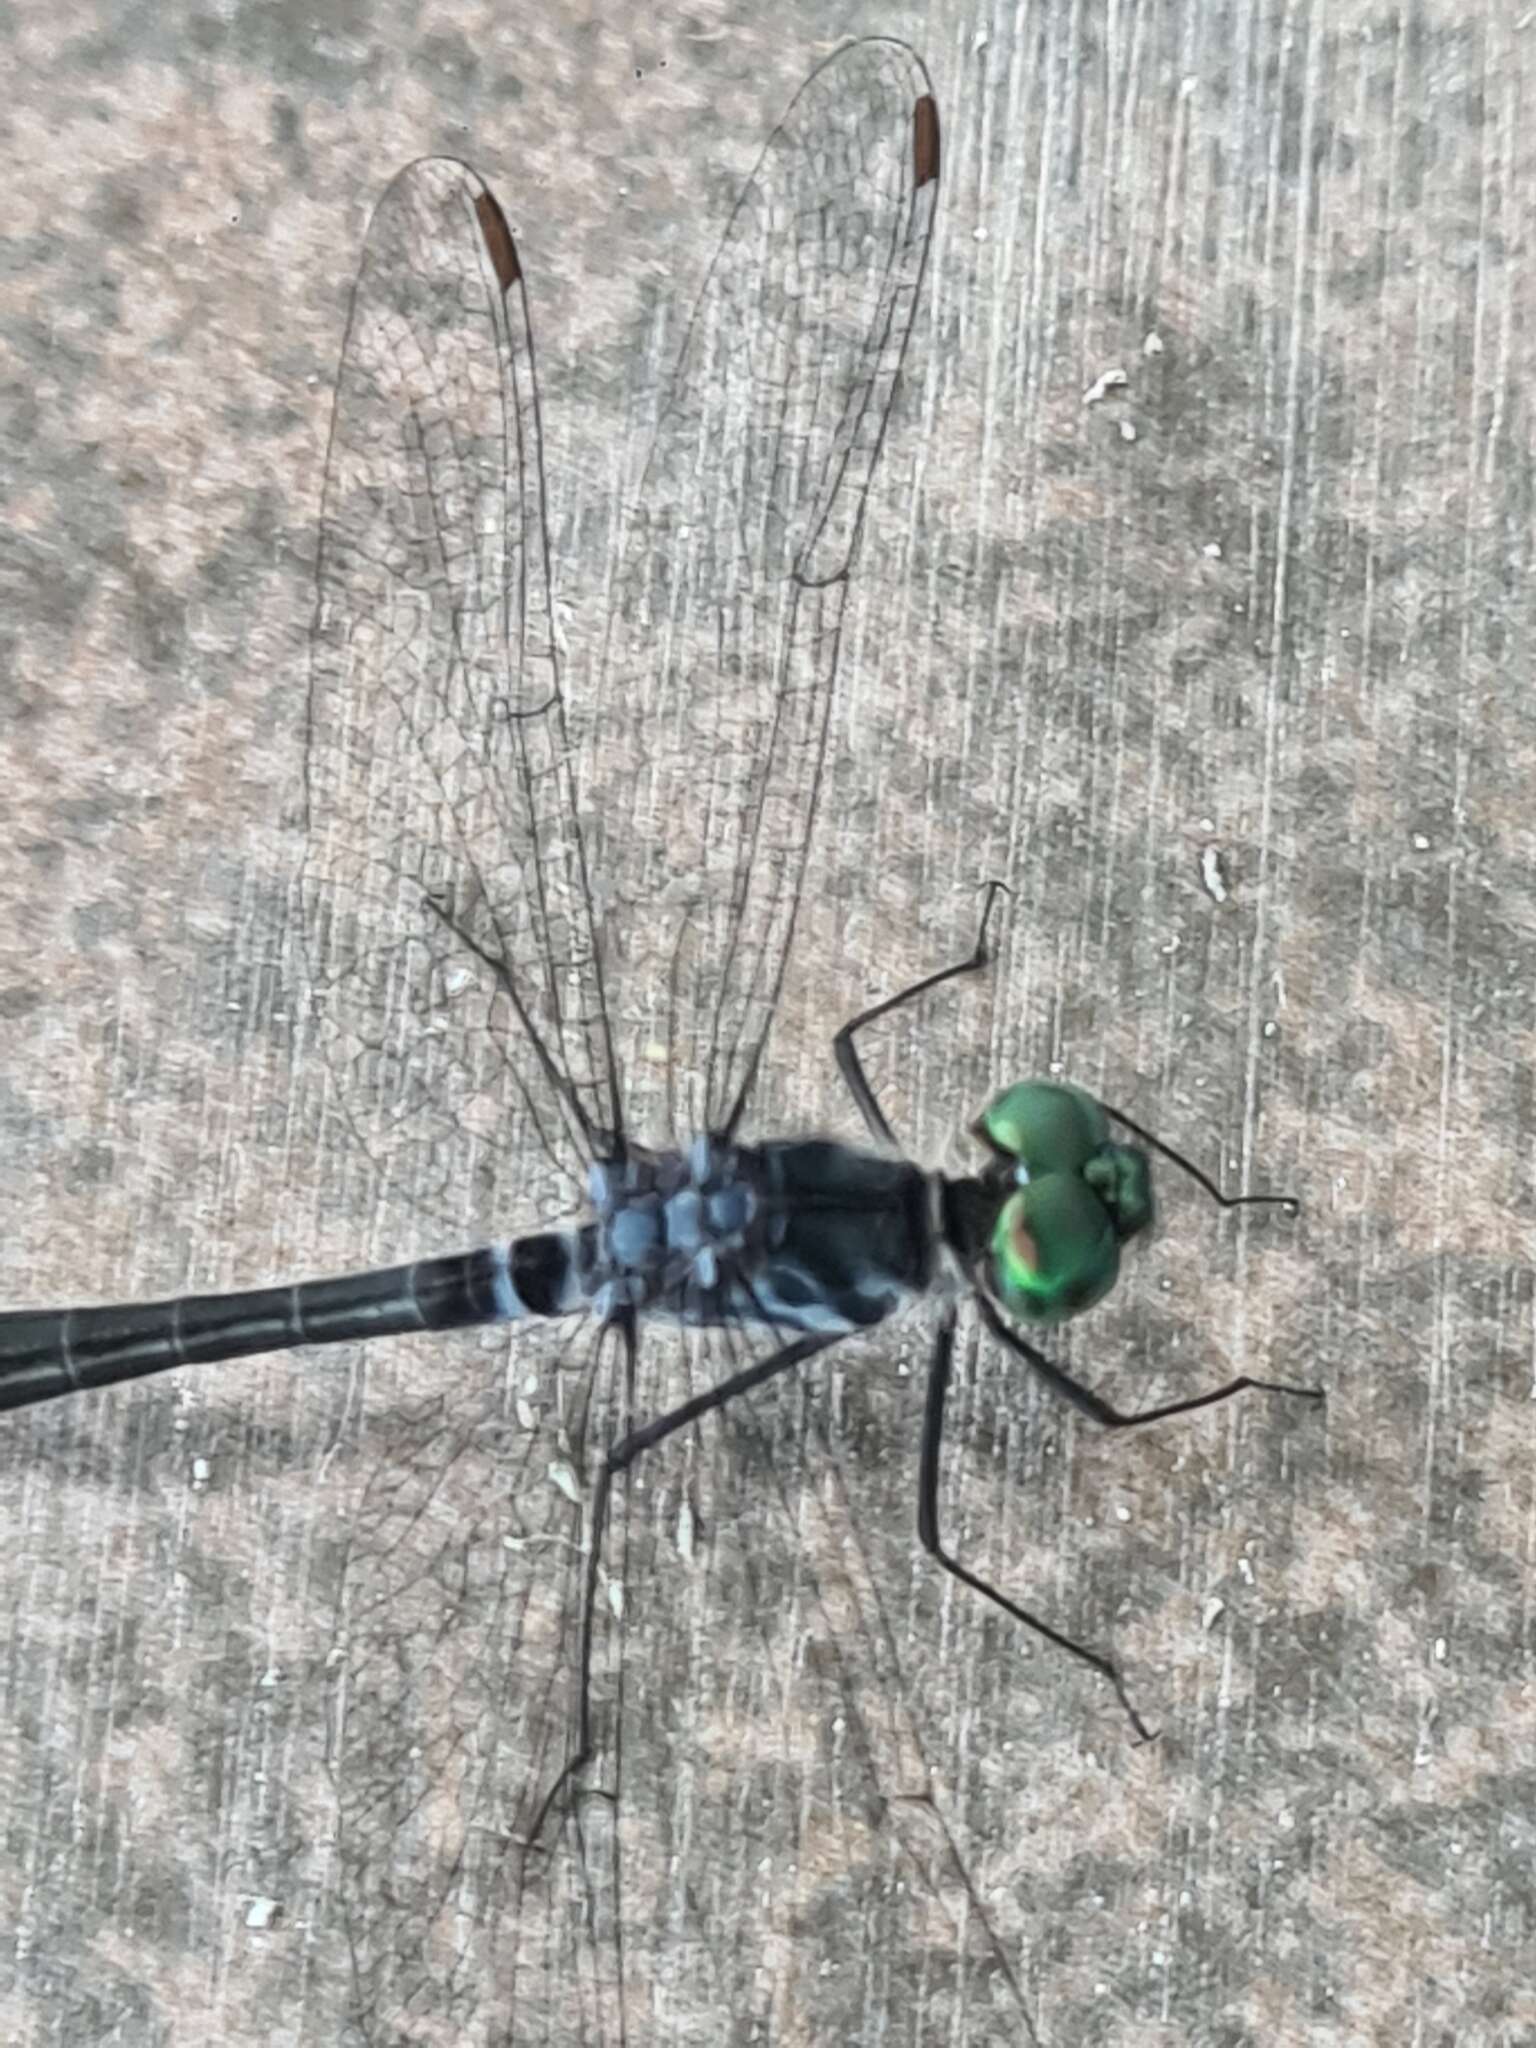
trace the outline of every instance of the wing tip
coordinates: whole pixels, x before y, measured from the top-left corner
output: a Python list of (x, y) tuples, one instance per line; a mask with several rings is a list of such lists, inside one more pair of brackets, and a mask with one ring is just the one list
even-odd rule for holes
[(940, 165), (940, 127), (936, 101), (931, 94), (924, 94), (915, 101), (913, 112), (913, 166), (916, 186), (920, 189), (938, 177)]
[(482, 189), (475, 199), (475, 209), (482, 236), (504, 295), (521, 276), (520, 266), (511, 232), (498, 202), (488, 189)]

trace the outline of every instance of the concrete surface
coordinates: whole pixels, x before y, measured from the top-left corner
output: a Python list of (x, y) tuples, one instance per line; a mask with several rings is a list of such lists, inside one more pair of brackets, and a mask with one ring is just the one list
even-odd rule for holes
[[(3, 840), (0, 844), (0, 1295), (16, 1305), (230, 1287), (445, 1247), (358, 1177), (340, 1148), (296, 973), (293, 915), (317, 491), (347, 294), (369, 205), (401, 162), (431, 150), (467, 156), (503, 198), (531, 283), (572, 670), (601, 627), (614, 512), (727, 205), (769, 125), (834, 33), (902, 35), (925, 54), (944, 118), (944, 185), (928, 292), (858, 584), (814, 884), (762, 1098), (763, 1126), (855, 1132), (826, 1044), (843, 1015), (963, 949), (985, 877), (1016, 889), (994, 976), (888, 1033), (872, 1064), (913, 1150), (935, 1161), (994, 1085), (1053, 1062), (1234, 1181), (1297, 1192), (1300, 1222), (1226, 1217), (1165, 1174), (1162, 1233), (1060, 1352), (1124, 1406), (1172, 1398), (1241, 1371), (1324, 1384), (1324, 1415), (1253, 1396), (1137, 1437), (1106, 1442), (970, 1333), (961, 1348), (943, 1512), (960, 1553), (1075, 1634), (1116, 1651), (1159, 1741), (1137, 1749), (1105, 1688), (936, 1576), (912, 1533), (923, 1319), (670, 1446), (627, 1507), (622, 1671), (608, 1667), (610, 1806), (588, 1799), (536, 1867), (510, 1848), (493, 1778), (514, 1672), (495, 1668), (500, 1346), (257, 1360), (6, 1418), (1, 1446), (0, 2033), (10, 2043), (578, 2043), (1518, 2044), (1536, 2042), (1532, 1140), (1533, 155), (1536, 24), (1506, 5), (1064, 5), (608, 9), (359, 5), (13, 9), (5, 18)], [(431, 1578), (340, 1622), (350, 1541), (395, 1481), (436, 1517)], [(401, 1770), (421, 1777), (386, 1856), (351, 1856), (394, 1766), (345, 1745), (346, 1715), (399, 1679)], [(400, 1389), (418, 1371), (449, 1422), (406, 1420)], [(579, 1385), (580, 1347), (528, 1356)]]

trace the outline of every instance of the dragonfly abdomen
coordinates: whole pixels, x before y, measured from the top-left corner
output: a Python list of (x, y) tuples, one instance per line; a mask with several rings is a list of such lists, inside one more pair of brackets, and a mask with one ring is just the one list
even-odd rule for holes
[(17, 1407), (186, 1365), (316, 1345), (565, 1314), (584, 1307), (574, 1233), (550, 1232), (398, 1267), (228, 1294), (189, 1296), (158, 1302), (0, 1313), (0, 1409)]

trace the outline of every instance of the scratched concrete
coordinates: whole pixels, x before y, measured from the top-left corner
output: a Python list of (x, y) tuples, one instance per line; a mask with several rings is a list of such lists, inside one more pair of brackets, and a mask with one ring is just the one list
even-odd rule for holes
[[(763, 1123), (855, 1131), (826, 1047), (842, 1016), (962, 948), (986, 876), (1016, 889), (994, 974), (889, 1033), (872, 1065), (913, 1149), (933, 1159), (994, 1084), (1054, 1062), (1234, 1180), (1296, 1191), (1302, 1219), (1236, 1222), (1164, 1178), (1162, 1235), (1061, 1350), (1125, 1406), (1170, 1399), (1241, 1371), (1325, 1385), (1326, 1414), (1256, 1397), (1109, 1443), (972, 1339), (962, 1347), (943, 1511), (960, 1553), (1075, 1634), (1116, 1651), (1160, 1740), (1137, 1750), (1104, 1687), (938, 1580), (912, 1534), (921, 1321), (669, 1449), (630, 1502), (617, 1807), (589, 1801), (543, 1867), (443, 1861), (464, 1779), (445, 1780), (392, 1863), (349, 1892), (344, 1689), (371, 1672), (337, 1622), (338, 1561), (370, 1487), (433, 1449), (394, 1434), (353, 1354), (229, 1366), (5, 1419), (0, 2029), (11, 2043), (1052, 2043), (1528, 2043), (1536, 2041), (1532, 1452), (1533, 528), (1533, 26), (1506, 5), (852, 6), (836, 29), (909, 39), (933, 70), (946, 136), (936, 262), (859, 579), (817, 869), (763, 1100)], [(400, 163), (430, 150), (468, 156), (504, 198), (532, 283), (563, 599), (574, 649), (599, 630), (614, 508), (734, 184), (825, 40), (820, 8), (659, 7), (631, 34), (574, 7), (27, 8), (5, 16), (4, 842), (0, 842), (0, 1295), (17, 1305), (254, 1283), (439, 1247), (360, 1184), (336, 1144), (292, 948), (307, 624), (330, 382), (366, 209)], [(444, 1588), (393, 1647), (453, 1704), (488, 1646), (462, 1630), (498, 1487), (494, 1457), (471, 1444), (444, 1485)]]

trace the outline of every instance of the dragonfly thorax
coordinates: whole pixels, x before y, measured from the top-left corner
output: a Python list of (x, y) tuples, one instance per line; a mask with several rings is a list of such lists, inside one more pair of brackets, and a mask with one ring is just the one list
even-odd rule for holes
[(761, 1233), (762, 1202), (742, 1154), (734, 1146), (703, 1135), (683, 1151), (649, 1151), (630, 1144), (623, 1158), (597, 1162), (588, 1171), (588, 1192), (595, 1219), (599, 1277), (592, 1306), (606, 1318), (625, 1306), (639, 1308), (666, 1296), (714, 1291), (727, 1263), (750, 1256)]

